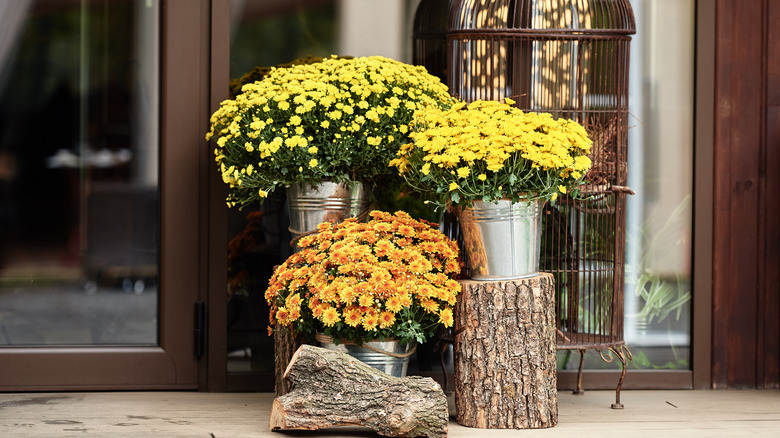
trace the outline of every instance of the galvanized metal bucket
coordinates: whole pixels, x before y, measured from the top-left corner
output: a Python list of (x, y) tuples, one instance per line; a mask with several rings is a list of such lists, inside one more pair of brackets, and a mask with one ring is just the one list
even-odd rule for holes
[(460, 212), (459, 217), (465, 252), (472, 279), (485, 281), (508, 280), (533, 276), (538, 273), (541, 237), (541, 214), (544, 200), (522, 201), (514, 204), (511, 200), (501, 200), (496, 203), (487, 203), (474, 200), (472, 208), (465, 208)]
[(349, 217), (357, 217), (368, 212), (370, 205), (368, 198), (368, 193), (363, 184), (358, 182), (350, 183), (337, 183), (329, 181), (323, 181), (315, 186), (308, 184), (295, 184), (287, 187), (287, 195), (290, 217), (290, 227), (292, 232), (298, 234), (316, 230), (318, 224), (329, 221), (337, 223)]
[(396, 377), (406, 377), (410, 357), (417, 345), (413, 343), (403, 344), (396, 340), (366, 342), (359, 346), (353, 343), (346, 343), (342, 342), (337, 345), (331, 339), (318, 333), (317, 338), (323, 348), (340, 352), (345, 353), (364, 363), (389, 375)]

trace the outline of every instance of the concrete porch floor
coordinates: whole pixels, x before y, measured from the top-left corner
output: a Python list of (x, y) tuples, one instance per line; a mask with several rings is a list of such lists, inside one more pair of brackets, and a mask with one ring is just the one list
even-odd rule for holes
[[(0, 393), (0, 437), (65, 437), (88, 436), (123, 437), (200, 437), (204, 438), (251, 437), (329, 437), (378, 437), (371, 430), (358, 428), (337, 428), (319, 431), (268, 432), (268, 420), (273, 394), (264, 393), (134, 392), (97, 392), (93, 393)], [(780, 390), (729, 390), (725, 391), (623, 391), (621, 399), (626, 408), (621, 411), (609, 408), (614, 401), (614, 391), (590, 391), (583, 395), (574, 395), (567, 391), (559, 391), (559, 423), (555, 428), (531, 430), (487, 430), (466, 428), (459, 425), (452, 419), (449, 426), (449, 437), (520, 437), (525, 438), (629, 436), (633, 438), (644, 437), (780, 437)]]

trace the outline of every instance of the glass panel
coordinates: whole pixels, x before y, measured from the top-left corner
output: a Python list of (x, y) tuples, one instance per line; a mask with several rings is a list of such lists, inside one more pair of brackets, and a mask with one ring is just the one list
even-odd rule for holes
[(159, 150), (158, 140), (159, 50), (159, 3), (155, 0), (93, 0), (71, 1), (43, 0), (0, 0), (0, 243), (0, 346), (158, 344)]
[[(264, 296), (274, 266), (284, 261), (292, 252), (290, 245), (289, 220), (283, 196), (265, 200), (261, 209), (259, 205), (229, 210), (228, 231), (229, 242), (228, 249), (228, 372), (274, 372), (273, 339), (267, 333), (269, 311)], [(231, 92), (240, 91), (240, 78), (257, 67), (269, 67), (309, 56), (326, 57), (335, 52), (336, 1), (309, 1), (301, 2), (254, 0), (231, 0), (231, 43), (230, 62)], [(260, 76), (254, 75), (250, 80), (256, 80)]]
[(637, 34), (631, 48), (630, 111), (635, 120), (629, 122), (629, 184), (638, 193), (628, 198), (625, 307), (626, 317), (626, 341), (634, 354), (633, 366), (648, 369), (690, 369), (691, 262), (694, 99), (695, 0), (633, 0), (632, 4), (636, 14)]
[[(628, 168), (628, 184), (637, 194), (627, 197), (627, 232), (625, 282), (625, 340), (633, 355), (633, 360), (628, 363), (629, 369), (655, 369), (690, 370), (692, 223), (693, 138), (695, 0), (631, 0), (638, 31), (631, 39), (630, 74)], [(586, 353), (586, 368), (594, 369), (619, 367), (619, 360), (607, 365), (596, 351)], [(580, 358), (569, 351), (560, 351), (558, 360), (564, 369), (577, 369)]]

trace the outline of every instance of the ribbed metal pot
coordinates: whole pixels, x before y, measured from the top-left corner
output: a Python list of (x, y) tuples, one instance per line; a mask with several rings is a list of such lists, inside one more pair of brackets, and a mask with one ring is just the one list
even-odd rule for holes
[(398, 341), (393, 340), (385, 341), (374, 341), (366, 342), (360, 346), (348, 343), (340, 343), (337, 345), (329, 338), (318, 335), (317, 339), (322, 347), (330, 350), (339, 351), (347, 354), (364, 363), (389, 375), (396, 377), (405, 377), (408, 369), (410, 354), (415, 347), (415, 343), (402, 344)]
[(366, 213), (370, 205), (368, 198), (368, 193), (363, 184), (358, 182), (350, 183), (337, 183), (329, 181), (323, 181), (314, 186), (306, 183), (290, 185), (287, 189), (287, 197), (289, 208), (291, 229), (300, 233), (316, 230), (318, 224), (329, 221), (337, 223), (349, 217), (356, 217)]
[(538, 273), (541, 237), (541, 214), (544, 200), (522, 201), (514, 204), (511, 200), (501, 200), (496, 203), (487, 203), (480, 201), (474, 201), (472, 207), (463, 209), (459, 215), (460, 225), (464, 243), (464, 249), (472, 279), (485, 281), (508, 280), (533, 276)]

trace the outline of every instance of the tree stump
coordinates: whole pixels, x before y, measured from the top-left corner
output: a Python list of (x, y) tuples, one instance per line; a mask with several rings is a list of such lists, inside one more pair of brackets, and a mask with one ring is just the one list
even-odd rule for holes
[(316, 430), (336, 426), (364, 426), (372, 429), (381, 435), (395, 437), (418, 437), (443, 438), (447, 436), (449, 416), (446, 397), (438, 384), (430, 378), (412, 376), (403, 378), (393, 377), (369, 366), (343, 353), (309, 345), (302, 345), (293, 357), (284, 375), (293, 385), (290, 392), (274, 400), (270, 417), (270, 430), (292, 429)]
[(291, 391), (288, 383), (284, 378), (285, 372), (294, 354), (302, 343), (291, 333), (290, 329), (286, 327), (282, 327), (277, 324), (274, 328), (274, 334), (275, 378), (275, 392), (277, 396), (283, 395)]
[(558, 417), (557, 394), (554, 283), (552, 274), (540, 274), (529, 278), (507, 281), (461, 281), (463, 289), (456, 305), (456, 337), (454, 345), (457, 420), (459, 424), (469, 427), (488, 428), (546, 428), (556, 426)]

